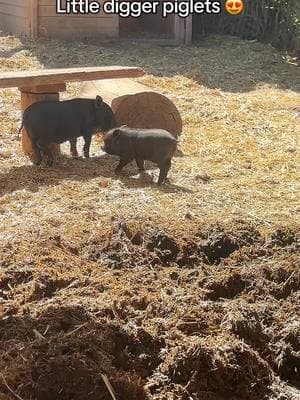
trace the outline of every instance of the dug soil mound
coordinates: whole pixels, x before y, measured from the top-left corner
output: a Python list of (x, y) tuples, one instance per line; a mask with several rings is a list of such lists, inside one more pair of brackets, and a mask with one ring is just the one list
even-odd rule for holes
[[(177, 237), (151, 226), (141, 228), (123, 221), (114, 221), (108, 231), (71, 245), (64, 236), (50, 238), (44, 243), (43, 253), (28, 240), (27, 246), (31, 246), (30, 263), (17, 266), (4, 250), (0, 280), (1, 299), (0, 342), (0, 390), (6, 400), (19, 396), (24, 399), (111, 399), (112, 395), (121, 400), (164, 399), (191, 399), (220, 400), (225, 398), (250, 400), (276, 398), (280, 379), (295, 384), (299, 383), (300, 350), (299, 345), (299, 292), (300, 276), (297, 266), (299, 239), (295, 231), (277, 230), (264, 237), (254, 226), (238, 221), (229, 228), (219, 224), (195, 229)], [(281, 391), (281, 399), (292, 399)]]

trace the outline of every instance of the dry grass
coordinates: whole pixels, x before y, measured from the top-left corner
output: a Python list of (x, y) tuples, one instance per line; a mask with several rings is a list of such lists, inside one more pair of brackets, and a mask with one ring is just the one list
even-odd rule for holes
[[(159, 399), (221, 399), (225, 385), (235, 388), (235, 363), (244, 363), (246, 368), (238, 371), (246, 399), (262, 398), (261, 387), (273, 383), (272, 371), (291, 382), (296, 379), (286, 364), (300, 359), (288, 353), (278, 343), (290, 343), (295, 353), (299, 350), (285, 330), (298, 332), (299, 278), (297, 270), (297, 234), (300, 208), (299, 197), (299, 70), (291, 58), (284, 58), (271, 47), (234, 38), (210, 37), (191, 47), (164, 47), (125, 42), (121, 44), (69, 43), (47, 40), (32, 42), (3, 35), (0, 39), (0, 67), (1, 71), (82, 65), (141, 65), (147, 73), (142, 82), (168, 95), (180, 109), (184, 124), (181, 146), (184, 156), (174, 159), (169, 184), (159, 190), (149, 176), (137, 177), (134, 164), (125, 169), (126, 175), (118, 179), (113, 173), (116, 160), (102, 154), (95, 140), (92, 149), (95, 156), (89, 160), (72, 160), (65, 157), (53, 168), (36, 168), (22, 155), (16, 133), (20, 123), (19, 93), (16, 89), (1, 90), (0, 160), (0, 235), (1, 239), (0, 332), (4, 347), (0, 348), (0, 367), (4, 365), (7, 384), (22, 396), (46, 399), (42, 387), (50, 398), (72, 398), (72, 384), (79, 382), (76, 374), (66, 382), (60, 379), (59, 368), (74, 368), (80, 360), (79, 376), (86, 381), (78, 389), (78, 395), (97, 386), (91, 398), (109, 399), (99, 372), (108, 375), (120, 398), (143, 398), (145, 378), (149, 397)], [(203, 371), (217, 366), (220, 371), (214, 375), (221, 389), (213, 394), (210, 379), (198, 386), (197, 379), (203, 382)], [(79, 95), (80, 85), (71, 83), (62, 98)], [(64, 343), (75, 351), (73, 355), (53, 356)], [(40, 375), (49, 356), (51, 360), (48, 385)], [(16, 333), (16, 345), (28, 349), (15, 355), (10, 341)], [(132, 352), (126, 362), (120, 357), (111, 362), (114, 350), (123, 355)], [(122, 344), (114, 337), (116, 325), (126, 339)], [(246, 375), (258, 377), (253, 391)], [(134, 349), (146, 340), (151, 341), (136, 355)], [(46, 348), (42, 338), (30, 333), (34, 329), (47, 338)], [(194, 376), (185, 366), (190, 361), (197, 372)], [(63, 387), (62, 395), (52, 392), (51, 386)], [(230, 258), (216, 267), (208, 264), (220, 261), (220, 257)], [(8, 399), (10, 394), (0, 381), (0, 388)], [(79, 343), (90, 343), (90, 349), (81, 349)], [(141, 234), (144, 238), (139, 245), (132, 245)], [(246, 325), (248, 312), (254, 327)], [(148, 331), (140, 340), (139, 329)], [(167, 236), (156, 236), (159, 231), (167, 231)], [(125, 221), (130, 228), (119, 225), (117, 221)], [(253, 344), (248, 335), (260, 338)], [(286, 314), (295, 325), (288, 326)], [(214, 351), (219, 339), (220, 353)], [(231, 358), (232, 363), (226, 370), (226, 362)], [(240, 220), (248, 228), (239, 228)], [(163, 352), (170, 352), (164, 362)], [(67, 319), (71, 320), (64, 325), (59, 321)], [(18, 373), (13, 362), (20, 364)], [(275, 356), (284, 359), (280, 365)], [(90, 355), (98, 353), (96, 360)], [(195, 393), (186, 394), (189, 388)]]
[[(111, 173), (113, 165), (105, 163), (106, 177), (102, 178), (102, 160), (96, 173), (105, 187), (101, 189), (98, 178), (87, 180), (84, 185), (71, 177), (66, 170), (70, 166), (60, 167), (53, 172), (30, 173), (29, 161), (20, 154), (18, 143), (14, 139), (20, 120), (18, 91), (13, 89), (3, 90), (1, 114), (1, 146), (3, 194), (1, 203), (8, 212), (10, 202), (12, 209), (3, 222), (7, 227), (12, 216), (16, 224), (42, 223), (39, 211), (49, 210), (49, 216), (57, 214), (59, 208), (64, 215), (64, 225), (73, 220), (73, 211), (69, 209), (69, 201), (76, 196), (76, 202), (87, 201), (94, 219), (100, 221), (104, 215), (122, 215), (135, 216), (137, 212), (146, 218), (155, 211), (162, 223), (175, 213), (181, 221), (188, 210), (204, 220), (222, 220), (235, 217), (253, 220), (263, 224), (294, 222), (299, 214), (297, 168), (297, 150), (299, 143), (299, 114), (296, 108), (300, 104), (297, 89), (298, 69), (293, 65), (286, 64), (273, 49), (255, 43), (241, 42), (235, 39), (228, 39), (218, 44), (216, 39), (202, 43), (201, 47), (183, 48), (152, 48), (128, 45), (124, 48), (117, 45), (102, 47), (79, 44), (75, 46), (57, 42), (25, 43), (25, 50), (17, 50), (21, 45), (16, 38), (2, 38), (2, 48), (17, 51), (12, 55), (1, 59), (2, 70), (6, 70), (73, 65), (99, 64), (142, 65), (150, 74), (142, 79), (144, 83), (170, 96), (180, 109), (185, 124), (181, 148), (186, 157), (175, 159), (171, 177), (173, 184), (193, 192), (189, 193), (174, 187), (161, 191), (150, 185), (143, 188), (133, 179), (116, 180)], [(26, 199), (27, 204), (33, 201), (41, 207), (23, 207), (14, 215), (14, 200)], [(72, 163), (72, 171), (80, 176), (81, 167), (89, 170), (92, 162), (80, 162)], [(64, 97), (73, 96), (78, 93), (78, 85), (70, 85)], [(207, 173), (212, 179), (206, 186), (196, 176)], [(52, 196), (53, 184), (56, 188), (54, 203)], [(93, 202), (88, 201), (93, 192), (96, 198)], [(51, 180), (51, 187), (47, 183), (48, 175)], [(58, 174), (61, 169), (67, 173)], [(95, 147), (95, 155), (100, 151)], [(287, 86), (289, 90), (279, 87)]]

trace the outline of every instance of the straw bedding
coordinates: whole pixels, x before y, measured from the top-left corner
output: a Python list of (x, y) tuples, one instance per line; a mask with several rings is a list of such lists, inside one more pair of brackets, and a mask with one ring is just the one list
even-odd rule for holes
[[(182, 156), (174, 158), (169, 183), (160, 189), (151, 181), (158, 171), (150, 164), (148, 173), (138, 177), (134, 164), (125, 168), (123, 177), (115, 177), (113, 173), (117, 160), (100, 152), (100, 138), (93, 141), (92, 159), (69, 159), (67, 144), (63, 146), (64, 155), (53, 168), (34, 167), (21, 152), (16, 134), (20, 121), (20, 101), (17, 89), (1, 89), (0, 166), (0, 399), (131, 399), (203, 400), (242, 399), (299, 399), (300, 346), (299, 201), (299, 72), (295, 59), (277, 52), (270, 46), (228, 37), (210, 37), (190, 47), (161, 47), (148, 44), (115, 43), (103, 45), (90, 42), (75, 43), (41, 40), (35, 43), (2, 34), (0, 41), (0, 67), (2, 71), (24, 69), (81, 65), (140, 65), (148, 73), (139, 81), (167, 95), (179, 107), (184, 125), (180, 146)], [(63, 98), (76, 96), (80, 89), (80, 84), (70, 84)]]

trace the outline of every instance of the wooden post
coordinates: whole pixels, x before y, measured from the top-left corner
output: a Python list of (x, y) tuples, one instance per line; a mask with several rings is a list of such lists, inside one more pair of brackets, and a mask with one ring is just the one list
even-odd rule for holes
[[(66, 90), (66, 84), (57, 84), (59, 85), (39, 86), (29, 88), (25, 87), (19, 89), (21, 93), (21, 109), (23, 113), (31, 104), (36, 102), (48, 100), (59, 100), (59, 92)], [(38, 157), (32, 146), (31, 141), (25, 129), (23, 127), (22, 134), (22, 148), (23, 152), (29, 156), (34, 163), (38, 158)], [(60, 146), (56, 144), (51, 144), (51, 149), (55, 157), (60, 154)]]
[(174, 33), (175, 39), (178, 43), (183, 44), (190, 44), (192, 39), (192, 14), (188, 17), (184, 18), (180, 17), (177, 15), (175, 15), (174, 26)]
[(30, 15), (29, 16), (29, 21), (30, 27), (29, 32), (30, 30), (30, 35), (31, 39), (36, 39), (38, 36), (38, 0), (30, 0), (29, 5), (30, 5), (29, 10)]
[(174, 18), (174, 33), (175, 39), (179, 44), (183, 43), (184, 36), (184, 32), (183, 19), (177, 15), (175, 15)]
[(191, 13), (186, 19), (185, 39), (185, 44), (187, 45), (191, 44), (192, 40), (192, 31), (193, 17)]

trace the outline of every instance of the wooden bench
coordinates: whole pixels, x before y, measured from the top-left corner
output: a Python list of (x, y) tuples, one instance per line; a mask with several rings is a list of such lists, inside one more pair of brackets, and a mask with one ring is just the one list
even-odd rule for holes
[[(144, 72), (142, 69), (134, 67), (126, 67), (112, 66), (110, 67), (104, 67), (100, 68), (96, 67), (59, 69), (47, 69), (36, 71), (23, 71), (5, 72), (0, 74), (0, 88), (18, 87), (21, 93), (21, 106), (22, 112), (33, 103), (46, 100), (59, 100), (59, 94), (66, 90), (66, 83), (107, 79), (126, 78), (133, 78), (143, 76)], [(24, 153), (29, 155), (34, 159), (36, 155), (33, 150), (31, 142), (24, 128), (22, 134), (22, 148)], [(59, 145), (52, 145), (52, 149), (55, 153), (59, 153)]]

